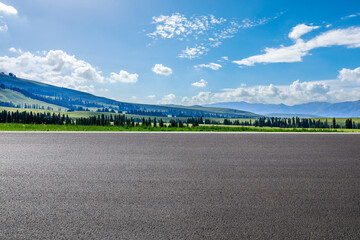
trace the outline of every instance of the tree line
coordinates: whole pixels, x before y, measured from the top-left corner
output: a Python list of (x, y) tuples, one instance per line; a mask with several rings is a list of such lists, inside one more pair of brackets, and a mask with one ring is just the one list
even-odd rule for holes
[(337, 123), (336, 118), (333, 118), (330, 124), (326, 118), (325, 121), (319, 119), (303, 118), (296, 117), (288, 118), (280, 118), (274, 117), (268, 118), (264, 117), (260, 117), (260, 118), (253, 121), (252, 120), (239, 122), (239, 120), (232, 121), (227, 119), (224, 119), (223, 125), (241, 125), (245, 126), (266, 127), (291, 128), (339, 128), (356, 129), (360, 129), (360, 123), (356, 124), (351, 118), (345, 120), (345, 126), (341, 126), (341, 125)]
[(65, 124), (94, 126), (124, 126), (133, 127), (137, 126), (150, 127), (174, 127), (178, 128), (187, 127), (196, 127), (202, 124), (227, 125), (252, 126), (259, 127), (299, 128), (337, 128), (360, 129), (360, 123), (356, 124), (351, 118), (346, 119), (344, 127), (338, 124), (334, 117), (329, 124), (328, 120), (322, 121), (320, 119), (294, 118), (267, 118), (263, 117), (254, 120), (244, 121), (224, 119), (223, 122), (209, 119), (203, 119), (202, 117), (190, 118), (186, 120), (175, 119), (171, 119), (166, 123), (163, 119), (151, 118), (138, 118), (128, 117), (124, 114), (115, 114), (107, 115), (103, 114), (96, 116), (83, 117), (74, 119), (65, 114), (45, 112), (43, 113), (37, 112), (39, 113), (25, 111), (21, 112), (17, 111), (15, 112), (4, 110), (0, 112), (0, 123), (12, 123), (35, 124), (57, 124), (61, 125)]
[(72, 124), (73, 122), (69, 117), (64, 115), (47, 112), (41, 113), (36, 113), (31, 111), (29, 112), (25, 111), (21, 112), (18, 111), (14, 112), (4, 110), (0, 112), (0, 122), (3, 123), (13, 123), (34, 124)]

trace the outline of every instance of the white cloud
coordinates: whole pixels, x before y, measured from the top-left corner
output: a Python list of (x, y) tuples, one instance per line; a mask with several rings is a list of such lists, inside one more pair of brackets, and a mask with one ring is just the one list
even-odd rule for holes
[(155, 95), (149, 95), (148, 98), (153, 99), (157, 96)]
[(112, 83), (120, 82), (123, 83), (136, 83), (138, 80), (139, 75), (135, 73), (133, 74), (131, 74), (124, 70), (121, 70), (119, 73), (119, 74), (112, 72), (110, 74), (110, 78), (108, 80)]
[(272, 84), (265, 86), (246, 87), (242, 87), (235, 89), (227, 89), (222, 92), (213, 94), (215, 99), (223, 99), (226, 101), (244, 101), (252, 103), (284, 103), (292, 105), (298, 103), (305, 101), (324, 101), (328, 100), (327, 94), (329, 91), (329, 87), (326, 83), (310, 82), (301, 82), (298, 80), (287, 86), (276, 86)]
[(133, 99), (134, 99), (138, 98), (135, 96), (130, 97)]
[(215, 63), (211, 63), (207, 64), (202, 64), (194, 66), (196, 68), (209, 68), (213, 70), (219, 70), (222, 66), (222, 65)]
[(16, 53), (21, 53), (19, 54), (23, 53), (21, 49), (19, 49), (21, 48), (17, 49), (13, 47), (10, 47), (9, 50), (9, 52)]
[(0, 2), (0, 14), (11, 15), (17, 15), (18, 13), (18, 12), (13, 6), (7, 5), (3, 3)]
[(304, 43), (299, 40), (296, 44), (288, 47), (272, 48), (267, 48), (264, 50), (266, 54), (252, 56), (238, 61), (232, 61), (235, 63), (239, 65), (252, 66), (256, 64), (254, 63), (266, 63), (295, 62), (299, 62), (301, 61), (303, 56), (307, 55), (307, 51), (303, 51), (303, 44)]
[(16, 57), (0, 56), (0, 72), (10, 72), (15, 73), (18, 77), (37, 81), (57, 86), (79, 90), (81, 91), (94, 92), (95, 87), (94, 86), (95, 83), (105, 83), (106, 81), (111, 83), (124, 81), (127, 82), (137, 82), (138, 74), (130, 74), (125, 71), (120, 71), (120, 74), (111, 74), (110, 78), (106, 78), (103, 76), (101, 71), (94, 67), (89, 63), (83, 60), (78, 59), (74, 56), (67, 53), (61, 50), (54, 50), (38, 52), (36, 54), (29, 52), (24, 52), (20, 49), (12, 48), (9, 49), (10, 52), (18, 54)]
[(197, 87), (206, 87), (208, 82), (203, 79), (202, 79), (198, 82), (193, 83), (190, 85)]
[(360, 47), (360, 27), (348, 27), (350, 28), (332, 30), (325, 32), (317, 36), (306, 42), (305, 43), (302, 39), (298, 39), (295, 44), (287, 47), (283, 46), (279, 48), (265, 48), (265, 54), (257, 55), (233, 62), (239, 65), (253, 66), (257, 63), (263, 63), (298, 62), (302, 61), (302, 57), (309, 55), (310, 50), (322, 47), (341, 46), (346, 46), (350, 48)]
[(152, 69), (153, 72), (157, 74), (162, 75), (168, 76), (172, 74), (172, 69), (161, 64), (155, 64), (155, 65)]
[(241, 87), (233, 89), (224, 89), (219, 92), (201, 92), (194, 96), (182, 98), (182, 103), (188, 105), (197, 105), (221, 102), (236, 102), (243, 101), (251, 103), (264, 103), (279, 104), (281, 103), (291, 105), (320, 101), (332, 102), (355, 101), (360, 99), (360, 67), (353, 70), (349, 69), (343, 69), (339, 72), (338, 79), (307, 82), (300, 82), (298, 79), (289, 85), (276, 85), (272, 84), (247, 87), (242, 85)]
[(196, 105), (205, 104), (211, 102), (213, 94), (214, 93), (208, 92), (201, 92), (197, 95), (190, 98), (186, 97), (183, 97), (182, 99), (182, 103), (186, 105)]
[(98, 70), (85, 61), (77, 59), (75, 56), (72, 56), (61, 50), (51, 50), (43, 55), (38, 55), (28, 52), (21, 53), (17, 50), (21, 55), (14, 57), (4, 56), (0, 58), (0, 71), (9, 72), (13, 72), (19, 77), (38, 81), (62, 87), (72, 88), (79, 90), (93, 91), (91, 84), (93, 82), (103, 82), (104, 78), (101, 71)]
[(197, 35), (203, 34), (214, 26), (227, 21), (222, 18), (217, 19), (211, 15), (210, 18), (207, 16), (202, 16), (192, 17), (188, 19), (185, 16), (178, 13), (175, 13), (170, 16), (160, 15), (159, 17), (155, 17), (154, 15), (152, 24), (156, 24), (156, 29), (154, 32), (147, 34), (150, 37), (155, 39), (159, 38), (170, 38), (179, 37), (182, 39), (187, 36), (192, 34)]
[(339, 79), (344, 82), (352, 82), (360, 84), (360, 67), (353, 70), (344, 68), (339, 72), (338, 79)]
[(209, 49), (203, 46), (197, 46), (192, 48), (186, 47), (186, 49), (181, 51), (183, 52), (177, 56), (180, 58), (184, 58), (191, 59), (196, 58), (200, 56), (209, 51)]
[(173, 104), (176, 97), (175, 95), (171, 93), (172, 94), (170, 94), (163, 96), (163, 97), (159, 102), (158, 100), (158, 104)]
[(4, 25), (0, 25), (0, 32), (4, 32), (8, 31), (8, 27), (7, 24), (2, 24)]
[(7, 23), (3, 20), (5, 17), (12, 16), (17, 16), (18, 12), (17, 11), (13, 6), (7, 5), (3, 3), (0, 2), (0, 32), (6, 32), (8, 31), (8, 27)]
[(254, 20), (245, 19), (241, 21), (237, 20), (230, 20), (223, 18), (217, 18), (213, 15), (203, 16), (195, 16), (188, 18), (186, 16), (179, 13), (175, 13), (171, 15), (161, 15), (157, 17), (155, 15), (151, 24), (155, 25), (155, 30), (152, 32), (147, 34), (147, 36), (155, 40), (162, 39), (169, 39), (174, 38), (174, 39), (191, 41), (195, 42), (193, 47), (187, 46), (178, 57), (182, 58), (186, 58), (190, 59), (195, 58), (207, 53), (211, 48), (220, 46), (225, 39), (232, 37), (241, 30), (244, 29), (253, 27), (267, 23), (270, 20), (278, 17), (269, 18), (265, 18)]
[(343, 20), (350, 18), (354, 18), (355, 17), (360, 16), (360, 13), (354, 13), (356, 14), (351, 14), (347, 16), (340, 18)]
[(222, 60), (229, 61), (229, 58), (226, 56), (224, 56), (220, 58), (224, 59)]
[(299, 25), (295, 26), (289, 34), (288, 37), (291, 39), (296, 40), (300, 38), (303, 35), (311, 31), (319, 28), (319, 26), (308, 26), (304, 24), (297, 24)]
[(185, 97), (182, 98), (181, 102), (182, 104), (191, 105), (189, 104), (191, 101), (191, 99), (185, 96)]
[(348, 18), (352, 18), (357, 16), (357, 14), (352, 14), (348, 16), (346, 17)]

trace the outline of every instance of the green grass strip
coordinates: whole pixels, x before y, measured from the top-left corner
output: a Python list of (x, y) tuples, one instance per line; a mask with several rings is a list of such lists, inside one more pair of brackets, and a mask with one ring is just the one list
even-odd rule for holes
[(202, 126), (193, 127), (175, 128), (168, 127), (166, 128), (139, 126), (131, 127), (123, 126), (125, 127), (111, 126), (94, 126), (72, 125), (53, 125), (37, 124), (39, 125), (29, 124), (5, 123), (0, 123), (0, 131), (155, 131), (159, 132), (166, 131), (175, 131), (198, 132), (360, 132), (360, 129), (327, 129), (305, 128), (277, 128), (263, 127), (241, 126), (224, 126), (220, 125)]

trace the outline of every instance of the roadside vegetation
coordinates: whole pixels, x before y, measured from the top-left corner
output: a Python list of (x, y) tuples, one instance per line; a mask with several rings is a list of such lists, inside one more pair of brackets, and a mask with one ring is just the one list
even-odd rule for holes
[(327, 120), (300, 118), (290, 118), (286, 119), (280, 118), (268, 118), (262, 117), (258, 119), (242, 120), (244, 121), (224, 119), (220, 121), (200, 117), (196, 118), (187, 118), (186, 120), (172, 119), (165, 121), (161, 118), (138, 118), (130, 117), (124, 114), (102, 115), (75, 118), (72, 118), (65, 114), (45, 112), (20, 111), (10, 111), (2, 110), (0, 113), (0, 130), (3, 131), (208, 131), (223, 132), (246, 131), (273, 132), (360, 132), (360, 124), (350, 118), (345, 120), (345, 125), (340, 125), (335, 118)]
[(222, 125), (218, 126), (214, 125), (202, 125), (194, 127), (193, 126), (178, 128), (180, 127), (167, 127), (141, 126), (141, 125), (133, 127), (131, 126), (99, 126), (69, 125), (39, 124), (29, 124), (7, 123), (0, 123), (0, 131), (111, 131), (115, 132), (118, 131), (132, 131), (155, 132), (171, 132), (175, 131), (186, 132), (360, 132), (360, 129), (328, 129), (306, 128), (279, 128), (263, 127), (241, 126), (226, 126)]

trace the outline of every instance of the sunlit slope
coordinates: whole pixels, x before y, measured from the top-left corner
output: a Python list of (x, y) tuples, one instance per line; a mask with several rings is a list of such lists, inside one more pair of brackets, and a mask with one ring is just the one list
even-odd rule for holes
[(58, 111), (66, 111), (66, 108), (57, 105), (49, 104), (49, 103), (30, 98), (25, 96), (19, 92), (14, 91), (9, 89), (0, 89), (0, 102), (4, 102), (11, 103), (16, 105), (20, 105), (24, 109), (26, 106), (30, 106), (27, 108), (35, 108), (35, 107), (39, 109), (50, 109)]
[[(50, 100), (57, 98), (67, 99), (71, 101), (77, 101), (81, 103), (73, 104), (74, 108), (81, 106), (94, 110), (92, 105), (96, 105), (95, 109), (108, 108), (121, 112), (142, 111), (143, 113), (150, 112), (154, 112), (162, 114), (161, 116), (166, 116), (170, 115), (174, 117), (197, 117), (220, 118), (257, 118), (261, 115), (246, 111), (223, 108), (204, 107), (200, 106), (193, 107), (177, 106), (152, 105), (144, 104), (138, 104), (118, 101), (97, 96), (87, 93), (70, 89), (55, 86), (34, 81), (11, 77), (0, 73), (0, 84), (4, 84), (8, 88), (14, 88), (21, 89), (35, 95), (44, 97), (43, 102), (47, 99), (52, 103)], [(64, 104), (62, 107), (70, 107)], [(61, 105), (61, 102), (55, 104)]]

